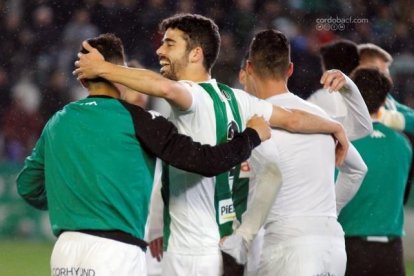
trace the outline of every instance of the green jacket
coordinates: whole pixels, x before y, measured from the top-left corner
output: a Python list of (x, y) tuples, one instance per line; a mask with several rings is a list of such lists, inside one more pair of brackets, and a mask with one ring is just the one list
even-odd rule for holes
[(210, 176), (226, 171), (248, 158), (253, 148), (261, 143), (255, 130), (248, 129), (229, 143), (213, 147), (193, 142), (190, 137), (178, 134), (176, 127), (166, 119), (120, 100), (103, 96), (96, 96), (80, 100), (69, 104), (51, 118), (45, 127), (31, 155), (26, 159), (25, 164), (17, 179), (18, 192), (28, 203), (39, 209), (48, 209), (53, 232), (56, 236), (65, 230), (121, 230), (143, 240), (154, 176), (155, 156), (179, 168)]

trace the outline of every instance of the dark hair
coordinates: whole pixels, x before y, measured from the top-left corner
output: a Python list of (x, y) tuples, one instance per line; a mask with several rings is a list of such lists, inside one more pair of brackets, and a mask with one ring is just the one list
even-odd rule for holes
[(250, 44), (250, 52), (249, 59), (252, 64), (254, 69), (258, 76), (265, 78), (274, 77), (279, 78), (284, 76), (289, 67), (290, 61), (290, 49), (289, 42), (285, 35), (279, 31), (270, 29), (257, 33)]
[(247, 62), (249, 58), (249, 51), (247, 51), (244, 55), (241, 62), (240, 66), (240, 70), (245, 70), (246, 68)]
[[(116, 64), (124, 64), (125, 57), (123, 45), (121, 39), (115, 35), (111, 33), (105, 33), (93, 38), (88, 39), (87, 41), (90, 45), (98, 50), (103, 56), (106, 61)], [(102, 78), (96, 78), (94, 79), (88, 79), (88, 82), (109, 82)], [(81, 46), (81, 53), (89, 53), (86, 49)]]
[(321, 61), (324, 66), (325, 70), (336, 69), (341, 70), (344, 74), (349, 75), (359, 64), (359, 57), (357, 45), (353, 42), (348, 40), (339, 40), (323, 46), (320, 49)]
[(369, 110), (370, 114), (376, 113), (385, 101), (387, 93), (390, 91), (392, 84), (389, 78), (382, 73), (376, 68), (362, 67), (358, 67), (352, 72), (350, 77), (355, 83), (359, 89)]
[(159, 28), (161, 32), (165, 32), (168, 29), (178, 29), (185, 33), (185, 39), (187, 43), (187, 50), (189, 51), (198, 46), (202, 48), (204, 56), (204, 61), (203, 65), (209, 73), (217, 59), (219, 53), (220, 43), (220, 36), (218, 26), (210, 19), (201, 15), (195, 14), (178, 14), (165, 19), (160, 23)]

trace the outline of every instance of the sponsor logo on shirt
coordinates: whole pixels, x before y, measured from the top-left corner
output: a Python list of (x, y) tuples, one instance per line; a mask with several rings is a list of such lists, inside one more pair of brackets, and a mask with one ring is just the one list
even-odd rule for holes
[(382, 132), (378, 130), (374, 130), (371, 134), (370, 136), (373, 138), (378, 139), (386, 138), (386, 135)]
[(95, 101), (91, 101), (93, 102), (80, 103), (80, 105), (95, 106), (97, 106), (97, 102)]
[(52, 269), (52, 276), (95, 276), (96, 274), (94, 269), (77, 267), (55, 267), (53, 268)]
[(226, 199), (219, 201), (219, 224), (223, 224), (227, 222), (233, 221), (236, 217), (236, 216), (232, 200), (230, 199)]

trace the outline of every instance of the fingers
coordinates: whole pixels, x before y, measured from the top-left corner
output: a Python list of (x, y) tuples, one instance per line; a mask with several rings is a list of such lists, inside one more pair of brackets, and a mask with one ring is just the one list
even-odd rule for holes
[(329, 70), (325, 72), (324, 73), (321, 78), (320, 82), (323, 86), (325, 90), (326, 89), (330, 92), (334, 91), (338, 91), (340, 89), (345, 85), (346, 81), (344, 74), (341, 71), (333, 69), (335, 70)]
[(225, 236), (222, 238), (221, 239), (219, 243), (219, 246), (223, 246), (223, 245), (225, 241), (228, 237), (229, 236)]
[(347, 151), (346, 151), (342, 145), (343, 144), (338, 143), (336, 147), (335, 153), (336, 151), (335, 162), (336, 166), (342, 166), (345, 160), (346, 154)]
[(150, 242), (149, 246), (152, 257), (156, 258), (158, 262), (162, 260), (161, 259), (163, 255), (163, 238), (161, 237), (162, 238), (158, 238)]
[(89, 52), (93, 51), (91, 50), (95, 50), (97, 49), (93, 48), (86, 40), (82, 42), (82, 44), (83, 48), (84, 48)]

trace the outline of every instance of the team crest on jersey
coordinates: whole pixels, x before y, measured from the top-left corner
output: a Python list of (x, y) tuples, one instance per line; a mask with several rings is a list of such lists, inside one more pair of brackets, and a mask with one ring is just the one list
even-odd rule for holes
[(228, 124), (227, 129), (227, 140), (229, 141), (233, 139), (235, 135), (235, 134), (239, 132), (239, 128), (236, 122), (234, 121), (232, 121)]
[(233, 203), (231, 199), (223, 199), (225, 200), (220, 200), (219, 203), (218, 208), (219, 206), (219, 224), (223, 224), (227, 222), (233, 221), (236, 217), (236, 216)]
[(386, 138), (386, 135), (382, 132), (378, 130), (374, 130), (371, 134), (370, 136), (373, 138), (379, 139), (384, 138)]
[(227, 100), (231, 101), (231, 97), (230, 96), (225, 90), (221, 90), (221, 93), (225, 96)]

